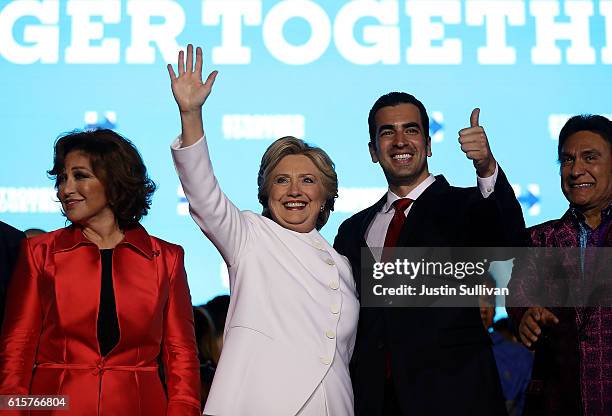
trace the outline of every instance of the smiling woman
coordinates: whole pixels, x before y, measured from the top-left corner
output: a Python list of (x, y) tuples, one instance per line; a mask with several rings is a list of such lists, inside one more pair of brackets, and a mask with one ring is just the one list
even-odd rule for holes
[(100, 215), (104, 215), (113, 216), (112, 211), (109, 206), (105, 193), (104, 186), (100, 180), (95, 176), (89, 157), (81, 151), (75, 151), (66, 156), (64, 173), (58, 175), (57, 186), (58, 184), (58, 196), (62, 204), (63, 210), (66, 215), (71, 222), (84, 222), (90, 218)]
[(263, 207), (262, 214), (287, 228), (300, 232), (307, 232), (315, 228), (319, 230), (325, 225), (334, 206), (334, 202), (338, 195), (338, 181), (332, 160), (322, 149), (314, 147), (294, 137), (288, 136), (279, 139), (270, 146), (263, 155), (258, 176), (258, 198)]
[[(196, 351), (190, 296), (183, 264), (182, 248), (149, 235), (139, 222), (148, 211), (155, 184), (148, 178), (146, 168), (138, 152), (131, 142), (109, 129), (67, 134), (56, 142), (53, 168), (48, 173), (55, 178), (57, 191), (65, 215), (72, 224), (65, 228), (24, 240), (9, 290), (5, 319), (0, 338), (0, 394), (69, 395), (69, 415), (97, 414), (164, 415), (199, 415), (199, 364)], [(163, 384), (158, 371), (158, 361), (163, 361), (165, 380)]]
[(151, 198), (156, 188), (155, 183), (147, 176), (145, 164), (131, 142), (111, 130), (102, 129), (93, 131), (75, 132), (59, 138), (55, 146), (54, 165), (48, 173), (55, 178), (55, 183), (64, 213), (71, 222), (81, 222), (93, 219), (98, 215), (112, 215), (116, 220), (119, 228), (124, 228), (138, 223), (142, 217), (146, 215), (151, 205)]
[(213, 171), (202, 123), (202, 107), (211, 91), (216, 75), (215, 71), (202, 83), (202, 50), (197, 48), (194, 69), (193, 48), (189, 45), (186, 60), (182, 51), (179, 55), (179, 76), (169, 67), (173, 93), (181, 114), (182, 133), (171, 147), (175, 165), (189, 204), (192, 217), (219, 251), (228, 265), (231, 297), (224, 335), (224, 346), (204, 411), (205, 415), (330, 416), (353, 416), (353, 395), (348, 368), (354, 346), (359, 308), (349, 261), (330, 246), (317, 231), (327, 222), (337, 196), (338, 182), (332, 161), (324, 151), (293, 137), (284, 137), (273, 143), (264, 154), (258, 175), (259, 199), (263, 207), (262, 215), (238, 209), (221, 190)]

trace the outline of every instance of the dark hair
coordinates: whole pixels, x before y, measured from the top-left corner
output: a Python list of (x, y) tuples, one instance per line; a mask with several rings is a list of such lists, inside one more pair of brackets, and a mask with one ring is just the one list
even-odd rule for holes
[(138, 151), (130, 141), (110, 129), (99, 129), (84, 131), (74, 131), (58, 138), (54, 146), (54, 160), (52, 169), (47, 172), (55, 181), (55, 188), (58, 189), (61, 177), (65, 169), (65, 159), (70, 152), (77, 151), (83, 152), (89, 157), (94, 173), (104, 185), (110, 207), (121, 229), (137, 224), (147, 213), (150, 207), (152, 195), (156, 189), (155, 183), (148, 177), (146, 168)]
[(209, 360), (214, 360), (214, 357), (219, 354), (218, 348), (216, 342), (217, 335), (215, 325), (208, 312), (202, 306), (196, 307), (192, 307), (194, 318), (194, 332), (198, 347), (199, 357), (202, 364)]
[(502, 318), (493, 323), (493, 330), (497, 332), (503, 331), (507, 331), (513, 333), (515, 329), (513, 324), (511, 320), (507, 318)]
[(212, 299), (202, 307), (209, 313), (210, 318), (211, 318), (215, 328), (215, 333), (218, 337), (223, 335), (226, 319), (229, 307), (230, 299), (229, 295), (219, 295)]
[(423, 129), (424, 129), (423, 133), (427, 138), (429, 135), (429, 118), (425, 107), (421, 101), (420, 101), (412, 95), (404, 92), (390, 92), (377, 99), (370, 111), (368, 117), (368, 121), (370, 140), (372, 144), (376, 145), (376, 130), (375, 115), (382, 107), (395, 106), (402, 104), (411, 104), (417, 107), (419, 111)]
[(610, 145), (612, 150), (612, 121), (607, 118), (600, 115), (590, 115), (586, 114), (571, 117), (562, 128), (559, 135), (558, 148), (558, 158), (561, 159), (561, 153), (566, 140), (572, 135), (581, 131), (589, 131), (597, 134), (607, 141)]
[(194, 306), (192, 307), (194, 318), (194, 329), (195, 337), (198, 344), (203, 336), (208, 336), (212, 338), (212, 334), (214, 334), (214, 325), (208, 313), (200, 306)]

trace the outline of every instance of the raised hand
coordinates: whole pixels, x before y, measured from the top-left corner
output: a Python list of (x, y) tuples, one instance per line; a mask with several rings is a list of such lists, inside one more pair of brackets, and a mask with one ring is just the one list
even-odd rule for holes
[(171, 64), (167, 66), (171, 81), (172, 92), (177, 103), (180, 111), (182, 129), (181, 140), (181, 147), (186, 147), (195, 143), (204, 135), (202, 117), (202, 106), (210, 94), (217, 75), (217, 71), (211, 72), (204, 83), (202, 81), (202, 51), (199, 46), (196, 50), (196, 54), (195, 69), (193, 65), (193, 47), (190, 43), (187, 48), (187, 56), (185, 62), (184, 52), (180, 51), (178, 57), (178, 69), (179, 73), (178, 78)]
[(202, 81), (202, 50), (199, 46), (196, 49), (195, 69), (193, 63), (193, 47), (190, 43), (187, 48), (187, 55), (185, 61), (184, 51), (180, 51), (178, 57), (178, 78), (171, 64), (167, 66), (171, 81), (172, 91), (181, 113), (200, 112), (202, 106), (210, 94), (218, 71), (211, 72), (204, 83)]
[(470, 118), (470, 127), (459, 130), (459, 142), (461, 145), (461, 149), (466, 155), (468, 159), (472, 160), (478, 175), (483, 178), (492, 176), (495, 172), (496, 162), (492, 154), (484, 128), (479, 125), (479, 120), (480, 108), (475, 108), (472, 112)]

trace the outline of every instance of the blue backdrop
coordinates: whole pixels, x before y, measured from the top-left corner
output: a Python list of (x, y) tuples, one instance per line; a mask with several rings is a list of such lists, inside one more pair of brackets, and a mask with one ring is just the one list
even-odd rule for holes
[(176, 1), (170, 0), (17, 0), (0, 2), (0, 115), (2, 146), (0, 169), (0, 219), (21, 229), (36, 227), (50, 230), (65, 226), (46, 170), (51, 167), (53, 142), (59, 134), (77, 128), (104, 126), (115, 129), (135, 142), (158, 186), (150, 215), (142, 222), (150, 233), (183, 246), (194, 304), (228, 291), (225, 268), (218, 253), (190, 218), (170, 156), (169, 145), (181, 128), (165, 67), (188, 42), (204, 47), (206, 70), (218, 69), (220, 73), (204, 112), (205, 124), (215, 170), (223, 189), (239, 208), (260, 211), (255, 188), (260, 155), (275, 138), (293, 134), (324, 148), (336, 163), (341, 188), (337, 209), (321, 233), (331, 242), (341, 221), (377, 200), (384, 192), (385, 180), (379, 166), (371, 163), (367, 149), (367, 112), (377, 97), (394, 89), (410, 92), (423, 100), (432, 118), (433, 155), (429, 170), (445, 174), (452, 183), (462, 186), (475, 185), (475, 171), (458, 146), (457, 131), (468, 126), (471, 109), (478, 107), (495, 156), (506, 171), (521, 201), (528, 226), (561, 216), (567, 205), (560, 191), (556, 147), (556, 134), (569, 115), (580, 113), (611, 114), (612, 0), (488, 0), (405, 0), (359, 1), (287, 0), (283, 1), (231, 0)]

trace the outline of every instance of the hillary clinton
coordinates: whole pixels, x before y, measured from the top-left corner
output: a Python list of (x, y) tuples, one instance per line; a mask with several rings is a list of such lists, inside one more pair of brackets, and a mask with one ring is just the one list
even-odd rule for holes
[(209, 95), (217, 73), (213, 72), (202, 84), (202, 50), (197, 48), (194, 69), (193, 46), (188, 46), (186, 60), (182, 51), (179, 55), (178, 74), (169, 66), (172, 90), (181, 114), (182, 134), (172, 145), (173, 158), (194, 219), (222, 255), (229, 269), (231, 299), (224, 335), (224, 347), (204, 413), (210, 415), (346, 416), (353, 414), (353, 397), (348, 368), (354, 345), (359, 306), (349, 263), (332, 248), (318, 232), (327, 220), (337, 193), (337, 180), (332, 163), (326, 153), (295, 138), (285, 137), (273, 143), (264, 154), (258, 175), (259, 199), (263, 206), (263, 214), (238, 210), (222, 191), (212, 169), (202, 123), (202, 106)]

